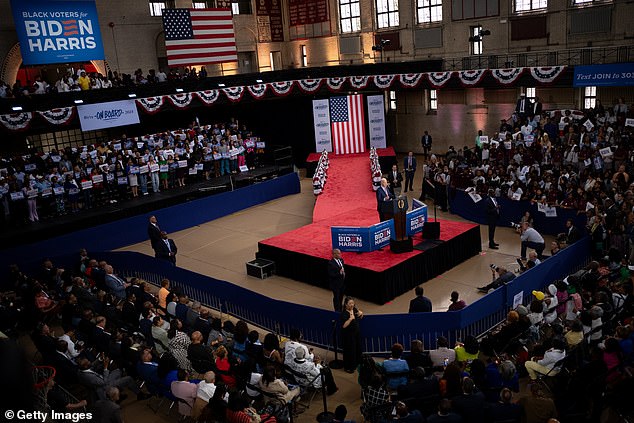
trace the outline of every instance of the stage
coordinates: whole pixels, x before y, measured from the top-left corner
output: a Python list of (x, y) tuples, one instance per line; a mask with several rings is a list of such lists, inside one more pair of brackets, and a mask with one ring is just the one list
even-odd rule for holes
[[(257, 257), (271, 260), (276, 263), (276, 274), (328, 289), (327, 262), (331, 257), (331, 242), (330, 227), (344, 225), (368, 226), (378, 222), (375, 194), (371, 187), (368, 153), (331, 157), (328, 179), (323, 192), (317, 199), (313, 214), (313, 223), (295, 230), (259, 242)], [(415, 251), (396, 255), (387, 247), (382, 250), (368, 253), (343, 253), (346, 268), (347, 294), (382, 305), (418, 285), (437, 276), (480, 252), (481, 241), (479, 225), (468, 223), (440, 220), (441, 228), (440, 239), (435, 241), (423, 240), (420, 233), (414, 237)]]
[[(393, 164), (397, 164), (396, 155), (394, 148), (390, 146), (386, 148), (378, 148), (377, 153), (379, 157), (379, 162), (383, 172), (389, 171), (392, 167)], [(321, 155), (321, 152), (317, 153), (310, 153), (306, 159), (306, 177), (313, 177), (319, 159)], [(330, 157), (336, 157), (334, 153), (330, 153)], [(366, 153), (369, 155), (369, 152)]]

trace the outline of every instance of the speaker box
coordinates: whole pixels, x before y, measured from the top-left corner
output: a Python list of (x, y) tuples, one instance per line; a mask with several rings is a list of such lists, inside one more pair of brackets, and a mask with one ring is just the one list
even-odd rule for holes
[(423, 228), (422, 237), (425, 239), (438, 239), (440, 236), (440, 222), (426, 222)]

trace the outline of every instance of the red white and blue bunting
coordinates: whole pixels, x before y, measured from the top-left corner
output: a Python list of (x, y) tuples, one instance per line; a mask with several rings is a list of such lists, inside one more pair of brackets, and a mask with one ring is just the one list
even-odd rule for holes
[(168, 97), (170, 101), (175, 107), (180, 108), (185, 108), (190, 105), (191, 101), (192, 101), (193, 97), (191, 93), (179, 93), (181, 94), (177, 94), (169, 95)]
[[(249, 92), (252, 97), (259, 100), (265, 98), (269, 89), (277, 96), (284, 96), (290, 94), (296, 86), (304, 93), (317, 93), (325, 85), (330, 91), (335, 92), (342, 90), (347, 80), (352, 89), (365, 89), (371, 80), (378, 89), (387, 89), (398, 83), (404, 88), (416, 88), (426, 79), (429, 86), (436, 89), (444, 86), (455, 77), (463, 86), (472, 87), (481, 83), (489, 71), (492, 75), (487, 82), (494, 80), (502, 86), (509, 86), (517, 82), (522, 75), (527, 79), (529, 73), (536, 84), (551, 84), (566, 70), (566, 66), (553, 66), (551, 67), (540, 67), (461, 71), (376, 75), (315, 78), (293, 81), (281, 81), (255, 85), (230, 87), (221, 89), (230, 102), (237, 102), (242, 99), (245, 91)], [(167, 101), (175, 107), (184, 109), (191, 106), (192, 101), (197, 97), (205, 106), (213, 105), (220, 97), (220, 90), (206, 90), (193, 92), (149, 97), (136, 99), (136, 103), (145, 113), (153, 114), (162, 110)], [(28, 128), (35, 113), (51, 125), (62, 125), (75, 121), (76, 113), (75, 107), (65, 107), (46, 111), (28, 112), (0, 115), (0, 124), (11, 131), (19, 131)]]
[(421, 81), (424, 74), (422, 73), (417, 73), (413, 74), (400, 74), (399, 76), (399, 80), (402, 86), (403, 86), (407, 88), (415, 88), (420, 82)]
[(458, 72), (461, 83), (466, 86), (470, 86), (478, 84), (486, 72), (486, 69), (481, 69), (477, 70), (460, 71)]
[(500, 83), (504, 85), (510, 84), (516, 81), (519, 76), (524, 72), (524, 68), (512, 68), (510, 69), (495, 69), (491, 71), (492, 76)]
[(164, 103), (165, 96), (158, 96), (154, 97), (149, 97), (137, 99), (137, 105), (140, 105), (144, 109), (146, 113), (151, 114), (157, 113), (160, 110)]
[(219, 94), (217, 90), (207, 90), (203, 91), (199, 91), (195, 93), (197, 96), (204, 104), (209, 105), (213, 104), (219, 97)]
[(444, 72), (432, 72), (427, 74), (428, 80), (434, 88), (439, 88), (446, 84), (450, 79), (453, 73), (452, 71), (448, 71)]
[(530, 70), (532, 77), (541, 83), (544, 84), (552, 83), (562, 73), (566, 66), (554, 66), (552, 67), (531, 67)]
[(244, 88), (243, 86), (239, 86), (237, 87), (233, 87), (223, 88), (222, 90), (230, 101), (235, 102), (240, 101), (244, 93)]
[(63, 108), (58, 108), (46, 111), (38, 111), (37, 113), (47, 121), (51, 124), (56, 125), (61, 125), (66, 124), (70, 122), (74, 116), (75, 112), (75, 107), (65, 107)]
[(326, 83), (327, 83), (327, 87), (332, 91), (337, 91), (341, 90), (342, 86), (346, 82), (347, 78), (345, 77), (335, 77), (331, 78), (327, 78)]
[(257, 99), (261, 99), (266, 93), (267, 88), (267, 84), (257, 84), (255, 85), (247, 86), (247, 89), (253, 98)]
[(353, 88), (357, 89), (361, 89), (365, 88), (368, 84), (370, 77), (368, 76), (350, 76), (349, 78), (350, 84)]
[(396, 75), (375, 75), (374, 78), (374, 82), (377, 87), (377, 88), (382, 89), (384, 90), (390, 88), (393, 83), (395, 79)]
[(323, 82), (323, 81), (322, 77), (318, 79), (312, 79), (298, 80), (297, 82), (301, 90), (306, 93), (313, 93), (319, 90), (320, 89)]
[(283, 96), (288, 95), (293, 87), (294, 83), (293, 82), (295, 81), (282, 81), (280, 82), (274, 82), (269, 84), (269, 86), (277, 96)]
[(18, 131), (27, 129), (32, 119), (33, 115), (31, 112), (25, 112), (21, 113), (3, 115), (0, 115), (0, 122), (8, 129), (12, 131)]

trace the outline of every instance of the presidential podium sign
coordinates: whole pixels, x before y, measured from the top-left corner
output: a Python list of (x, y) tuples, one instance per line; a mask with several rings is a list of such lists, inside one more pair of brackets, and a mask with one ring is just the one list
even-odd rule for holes
[(407, 236), (411, 236), (417, 233), (422, 232), (428, 217), (428, 210), (426, 205), (418, 200), (413, 200), (413, 210), (407, 212), (406, 217), (406, 224)]

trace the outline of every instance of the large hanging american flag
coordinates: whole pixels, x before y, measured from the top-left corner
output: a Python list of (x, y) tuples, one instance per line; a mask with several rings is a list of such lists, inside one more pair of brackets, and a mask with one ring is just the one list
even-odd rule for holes
[(169, 66), (188, 66), (237, 61), (237, 52), (231, 10), (227, 9), (163, 9), (163, 22), (168, 63)]
[(366, 145), (365, 132), (364, 104), (362, 95), (358, 94), (357, 95), (337, 97), (330, 98), (330, 115), (334, 153), (339, 154), (359, 153), (365, 151), (365, 143)]

